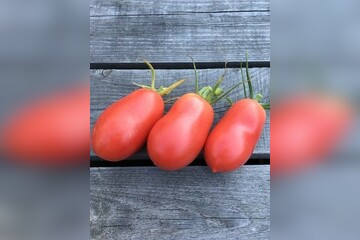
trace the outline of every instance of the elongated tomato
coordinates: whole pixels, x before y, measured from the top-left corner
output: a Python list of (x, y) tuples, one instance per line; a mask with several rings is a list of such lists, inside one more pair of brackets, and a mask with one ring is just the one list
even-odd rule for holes
[(8, 157), (12, 159), (27, 165), (55, 166), (67, 165), (88, 162), (89, 158), (90, 142), (89, 130), (90, 126), (89, 120), (90, 114), (89, 104), (90, 98), (90, 91), (89, 84), (85, 84), (72, 89), (65, 90), (49, 95), (29, 104), (13, 115), (9, 117), (9, 121), (4, 127), (4, 132), (1, 138), (3, 149)]
[(149, 135), (147, 145), (148, 153), (151, 159), (159, 169), (168, 170), (168, 171), (181, 169), (191, 163), (201, 151), (204, 145), (213, 121), (214, 115), (213, 109), (210, 104), (197, 94), (192, 93), (188, 93), (178, 99), (166, 115), (155, 124)]
[(94, 126), (92, 136), (92, 145), (93, 149), (98, 156), (109, 161), (117, 161), (122, 160), (130, 156), (141, 148), (154, 124), (163, 116), (164, 108), (164, 103), (162, 97), (155, 91), (147, 89), (139, 89), (114, 103), (107, 108), (100, 116)]
[(226, 172), (235, 170), (244, 164), (250, 157), (261, 134), (266, 118), (266, 114), (264, 109), (256, 100), (250, 99), (243, 99), (234, 104), (211, 132), (206, 142), (204, 151), (206, 162), (213, 172)]
[(152, 73), (151, 86), (134, 84), (143, 88), (133, 92), (125, 97), (117, 101), (108, 107), (99, 117), (93, 128), (92, 137), (92, 146), (95, 153), (102, 158), (109, 161), (118, 161), (126, 159), (140, 149), (145, 143), (149, 133), (154, 124), (163, 116), (164, 108), (164, 103), (162, 96), (169, 94), (171, 91), (184, 82), (184, 79), (178, 81), (167, 87), (162, 86), (158, 89), (155, 88), (155, 70), (148, 61), (144, 61), (150, 69)]

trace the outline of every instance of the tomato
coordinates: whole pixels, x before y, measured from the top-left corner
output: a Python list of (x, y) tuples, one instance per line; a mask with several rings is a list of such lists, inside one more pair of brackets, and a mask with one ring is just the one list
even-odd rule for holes
[(188, 165), (195, 159), (202, 149), (206, 140), (214, 118), (214, 112), (212, 106), (200, 96), (194, 93), (188, 93), (179, 98), (174, 104), (167, 114), (156, 123), (149, 134), (147, 145), (148, 154), (155, 165), (161, 169), (170, 171), (180, 169)]
[[(245, 99), (239, 101), (234, 104), (228, 99), (232, 106), (211, 132), (205, 144), (204, 153), (205, 159), (207, 164), (214, 173), (219, 172), (227, 172), (232, 171), (242, 166), (250, 157), (261, 135), (266, 119), (266, 113), (264, 108), (268, 108), (270, 104), (258, 103), (263, 97), (259, 93), (254, 96), (251, 78), (249, 73), (247, 53), (246, 54), (246, 80), (242, 67), (242, 63), (240, 66), (241, 70), (242, 82), (235, 86), (243, 85), (244, 95)], [(248, 92), (245, 86), (247, 82)], [(249, 92), (249, 98), (246, 97)]]
[(204, 150), (204, 154), (206, 162), (213, 172), (227, 172), (235, 170), (244, 164), (250, 157), (259, 139), (266, 120), (266, 114), (264, 109), (256, 100), (250, 99), (243, 99), (234, 104), (211, 132), (206, 142)]
[(109, 106), (100, 116), (94, 126), (92, 136), (92, 146), (95, 153), (102, 158), (111, 161), (119, 161), (127, 158), (137, 151), (143, 146), (152, 127), (163, 115), (164, 109), (164, 103), (162, 98), (156, 91), (145, 89), (139, 89)]
[(89, 85), (81, 85), (80, 87), (60, 92), (41, 99), (35, 102), (30, 103), (9, 118), (9, 122), (4, 127), (4, 134), (2, 137), (3, 149), (10, 158), (17, 161), (28, 164), (39, 164), (43, 166), (58, 165), (70, 165), (82, 162), (88, 162), (89, 157), (90, 143), (89, 129), (90, 125), (89, 121), (90, 115), (89, 103), (90, 99), (90, 92)]
[(315, 164), (330, 152), (335, 147), (341, 136), (348, 127), (351, 117), (351, 112), (348, 106), (343, 102), (337, 99), (326, 96), (308, 94), (296, 96), (274, 105), (271, 114), (271, 174), (280, 174), (289, 173), (301, 170)]
[(95, 124), (92, 133), (92, 148), (96, 154), (105, 160), (112, 161), (118, 161), (126, 159), (139, 150), (145, 143), (149, 133), (154, 124), (163, 116), (164, 110), (164, 103), (162, 96), (167, 94), (173, 89), (184, 82), (184, 80), (180, 80), (167, 88), (161, 87), (157, 90), (155, 88), (155, 72), (150, 63), (144, 60), (152, 72), (152, 78), (151, 87), (137, 85), (144, 88), (135, 91), (112, 104), (100, 115)]

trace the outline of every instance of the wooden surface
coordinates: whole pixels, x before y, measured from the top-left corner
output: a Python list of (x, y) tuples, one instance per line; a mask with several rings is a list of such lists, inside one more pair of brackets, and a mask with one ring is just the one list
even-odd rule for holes
[(91, 200), (90, 223), (92, 239), (230, 239), (269, 239), (270, 231), (270, 186), (269, 165), (262, 166), (245, 166), (235, 172), (226, 174), (212, 174), (207, 167), (190, 167), (178, 172), (167, 172), (161, 171), (154, 167), (102, 168), (90, 168), (90, 192)]
[[(142, 84), (149, 84), (151, 77), (150, 70), (107, 70), (99, 69), (90, 71), (91, 83), (91, 128), (98, 117), (107, 106), (138, 88), (131, 82), (136, 82)], [(168, 99), (176, 96), (180, 96), (185, 93), (194, 91), (194, 72), (192, 69), (174, 70), (162, 70), (160, 69), (156, 71), (157, 75), (157, 86), (163, 85), (166, 86), (181, 78), (188, 79), (185, 83), (171, 93), (167, 98)], [(262, 92), (265, 102), (269, 101), (270, 68), (251, 68), (250, 72), (253, 82), (254, 92)], [(267, 120), (261, 137), (254, 151), (253, 158), (264, 159), (269, 157), (270, 148), (269, 139), (269, 111), (268, 113)], [(224, 69), (198, 69), (200, 86), (213, 85), (216, 80), (224, 73)], [(226, 77), (222, 85), (223, 89), (227, 89), (241, 81), (240, 69), (236, 68), (227, 69)], [(226, 101), (222, 101), (214, 106), (215, 114), (215, 125), (227, 110), (229, 106)], [(240, 87), (228, 96), (234, 100), (237, 100), (243, 97), (243, 88)], [(148, 159), (145, 148), (131, 157), (132, 160), (139, 160)], [(166, 111), (170, 108), (173, 102), (166, 103)], [(95, 153), (91, 152), (91, 156), (93, 160), (97, 160)]]
[(203, 0), (195, 2), (189, 1), (167, 0), (148, 0), (150, 1), (138, 0), (127, 1), (111, 0), (106, 1), (100, 0), (90, 0), (90, 16), (115, 16), (144, 15), (167, 14), (201, 13), (222, 12), (259, 11), (270, 11), (270, 1), (266, 0), (236, 1)]
[[(90, 0), (90, 35), (91, 127), (99, 115), (108, 105), (137, 88), (130, 83), (150, 84), (150, 71), (138, 58), (145, 58), (153, 64), (157, 71), (157, 86), (166, 85), (181, 78), (188, 78), (187, 82), (177, 89), (166, 99), (181, 95), (194, 89), (194, 76), (191, 63), (187, 55), (191, 55), (198, 64), (201, 85), (214, 83), (223, 72), (224, 63), (228, 62), (228, 72), (223, 87), (228, 87), (240, 81), (239, 62), (245, 60), (245, 54), (248, 50), (250, 70), (255, 90), (261, 92), (265, 97), (264, 101), (269, 101), (270, 65), (270, 0), (204, 0), (200, 1), (152, 0), (148, 1), (138, 0)], [(114, 167), (90, 167), (90, 192), (91, 198), (90, 215), (91, 239), (253, 239), (270, 239), (270, 183), (269, 165), (247, 165), (232, 173), (226, 174), (212, 174), (202, 161), (177, 172), (163, 172), (152, 166), (144, 148), (128, 160), (129, 164), (121, 165), (124, 161)], [(269, 163), (270, 154), (269, 139), (270, 124), (268, 120), (260, 140), (254, 151), (251, 161), (255, 160), (257, 164)], [(216, 117), (215, 124), (226, 111), (227, 102), (222, 102), (214, 106)], [(91, 152), (92, 166), (106, 166), (105, 161), (101, 161)], [(230, 96), (235, 100), (242, 97), (242, 89), (240, 88)], [(165, 108), (171, 107), (171, 102)]]
[(147, 58), (149, 61), (165, 63), (172, 62), (188, 62), (187, 54), (191, 55), (200, 62), (213, 62), (238, 61), (244, 58), (247, 49), (250, 61), (270, 62), (270, 22), (269, 1), (224, 1), (220, 0), (212, 1), (208, 0), (201, 3), (174, 1), (115, 1), (104, 2), (97, 0), (92, 0), (90, 4), (90, 59), (92, 63), (130, 63), (141, 57)]

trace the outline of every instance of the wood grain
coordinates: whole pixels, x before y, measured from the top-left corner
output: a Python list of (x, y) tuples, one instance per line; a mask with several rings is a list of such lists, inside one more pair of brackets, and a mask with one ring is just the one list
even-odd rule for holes
[(118, 0), (110, 0), (106, 1), (100, 0), (90, 0), (90, 16), (107, 16), (142, 15), (169, 14), (197, 13), (214, 12), (229, 12), (252, 11), (269, 11), (270, 7), (270, 0), (254, 0), (248, 1), (228, 0), (227, 1), (219, 0), (186, 1), (170, 0), (151, 0), (147, 1), (141, 0), (124, 1)]
[[(149, 84), (151, 75), (149, 70), (90, 70), (91, 86), (91, 98), (90, 105), (91, 109), (90, 113), (91, 130), (96, 120), (103, 110), (112, 103), (128, 94), (138, 88), (131, 83), (134, 82), (141, 84)], [(179, 79), (184, 78), (188, 80), (185, 83), (173, 91), (166, 99), (180, 96), (185, 93), (194, 91), (194, 71), (189, 69), (187, 70), (160, 70), (156, 70), (157, 76), (157, 88), (161, 84), (166, 86)], [(251, 68), (250, 71), (255, 92), (261, 92), (264, 97), (264, 102), (268, 102), (270, 94), (270, 68)], [(261, 137), (254, 151), (253, 158), (269, 158), (270, 144), (269, 127), (270, 129), (269, 110), (267, 120)], [(224, 73), (224, 69), (198, 69), (200, 86), (213, 85), (216, 80)], [(222, 87), (226, 89), (241, 81), (240, 73), (240, 69), (228, 69)], [(215, 115), (214, 126), (227, 110), (229, 106), (226, 101), (222, 101), (214, 105)], [(237, 89), (228, 96), (234, 100), (243, 99), (243, 91), (241, 87)], [(143, 150), (131, 157), (131, 159), (148, 159), (145, 148)], [(166, 111), (170, 108), (173, 102), (166, 103)], [(92, 151), (90, 156), (94, 157), (95, 155)]]
[(245, 59), (245, 54), (248, 50), (249, 61), (270, 62), (270, 15), (269, 11), (251, 12), (239, 12), (190, 13), (163, 15), (131, 15), (127, 16), (119, 15), (102, 15), (90, 17), (90, 63), (131, 63), (141, 56), (152, 62), (163, 63), (188, 62), (188, 54), (192, 56), (199, 62), (212, 62), (239, 61)]
[(245, 166), (235, 172), (226, 174), (213, 174), (205, 167), (190, 167), (178, 172), (163, 172), (154, 167), (126, 168), (90, 168), (90, 217), (91, 239), (258, 239), (269, 239), (270, 229), (270, 184), (269, 165), (262, 166)]

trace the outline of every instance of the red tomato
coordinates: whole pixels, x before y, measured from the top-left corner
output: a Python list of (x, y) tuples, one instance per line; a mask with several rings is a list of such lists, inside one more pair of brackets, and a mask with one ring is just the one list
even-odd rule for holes
[(341, 135), (347, 127), (350, 119), (350, 112), (348, 107), (343, 103), (335, 99), (324, 96), (306, 95), (308, 96), (298, 96), (287, 100), (279, 104), (274, 104), (271, 113), (271, 174), (287, 173), (302, 169), (315, 163), (330, 152), (333, 147), (335, 146)]
[(99, 117), (94, 126), (92, 133), (92, 146), (95, 153), (102, 158), (109, 161), (119, 161), (127, 158), (139, 150), (144, 144), (153, 125), (163, 116), (164, 110), (164, 103), (162, 96), (169, 94), (174, 89), (183, 83), (184, 79), (178, 81), (167, 87), (162, 86), (158, 89), (155, 88), (155, 70), (148, 61), (143, 60), (150, 69), (152, 73), (151, 86), (134, 84), (143, 88), (137, 90), (109, 106)]
[(243, 99), (234, 104), (228, 111), (212, 131), (209, 136), (206, 142), (204, 151), (206, 162), (213, 172), (227, 172), (235, 170), (244, 164), (250, 157), (255, 147), (260, 136), (266, 120), (266, 113), (262, 106), (255, 100), (249, 99)]
[(154, 125), (149, 135), (147, 145), (148, 153), (155, 165), (161, 169), (170, 171), (180, 169), (187, 166), (189, 164), (195, 159), (202, 149), (206, 140), (214, 118), (214, 114), (212, 106), (200, 96), (193, 93), (188, 93), (179, 98), (174, 104), (167, 114)]
[(88, 162), (89, 158), (90, 139), (89, 132), (90, 125), (89, 121), (90, 115), (89, 103), (90, 99), (90, 90), (88, 85), (59, 93), (29, 104), (10, 119), (9, 123), (5, 126), (4, 134), (2, 139), (4, 149), (7, 155), (13, 159), (25, 163), (47, 165), (63, 165), (74, 164), (80, 162)]
[(147, 89), (139, 89), (109, 106), (100, 116), (94, 126), (92, 134), (92, 147), (96, 154), (102, 158), (109, 161), (119, 161), (127, 158), (136, 152), (143, 146), (152, 127), (163, 115), (164, 111), (164, 103), (162, 97), (155, 91)]

